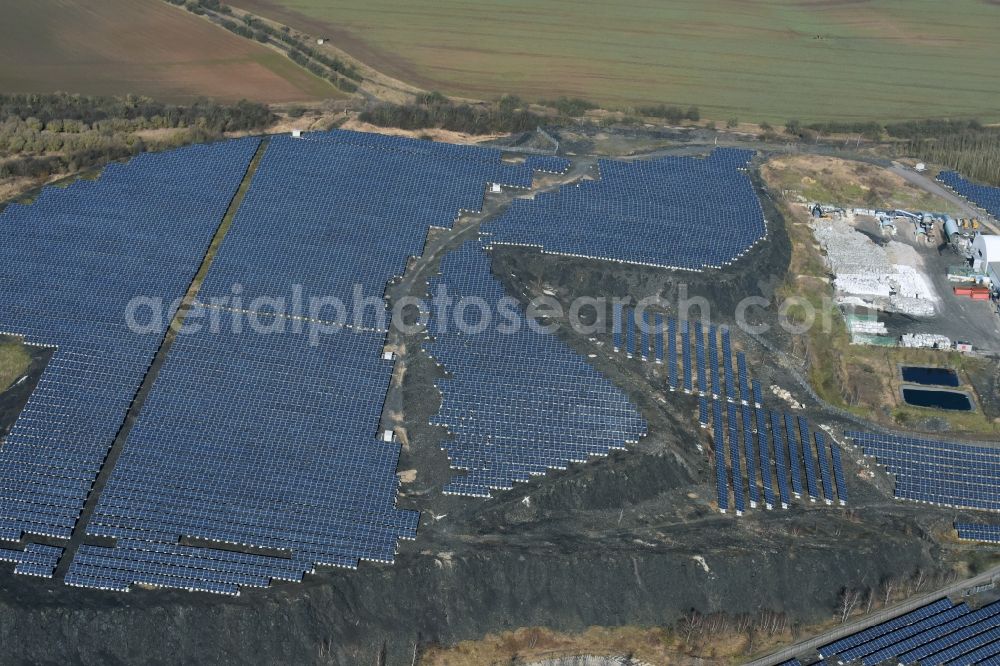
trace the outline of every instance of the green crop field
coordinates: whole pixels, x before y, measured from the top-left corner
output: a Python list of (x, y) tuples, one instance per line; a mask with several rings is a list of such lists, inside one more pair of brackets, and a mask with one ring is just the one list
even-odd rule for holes
[(140, 94), (166, 101), (186, 102), (198, 97), (210, 97), (222, 102), (245, 98), (263, 102), (307, 101), (342, 96), (333, 86), (292, 63), (287, 57), (258, 43), (244, 39), (161, 0), (30, 0), (0, 0), (0, 92), (62, 92), (111, 95)]
[(981, 0), (624, 0), (615, 3), (604, 0), (445, 0), (416, 3), (389, 0), (232, 0), (232, 4), (316, 34), (325, 34), (346, 51), (386, 73), (421, 86), (451, 94), (488, 97), (510, 92), (534, 99), (570, 94), (617, 106), (658, 103), (700, 106), (704, 115), (722, 120), (735, 116), (745, 120), (895, 120), (966, 115), (1000, 121), (1000, 3)]

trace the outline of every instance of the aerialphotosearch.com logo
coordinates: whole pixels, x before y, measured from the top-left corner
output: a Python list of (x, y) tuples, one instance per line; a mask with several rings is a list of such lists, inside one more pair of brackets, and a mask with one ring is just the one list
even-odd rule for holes
[[(526, 328), (538, 334), (553, 334), (564, 326), (584, 336), (613, 334), (615, 308), (633, 308), (639, 330), (654, 333), (655, 314), (706, 323), (713, 322), (713, 305), (704, 296), (689, 296), (687, 285), (679, 284), (674, 300), (655, 295), (640, 299), (582, 296), (565, 303), (550, 295), (536, 296), (523, 305), (510, 295), (491, 300), (476, 296), (451, 295), (446, 284), (439, 284), (428, 298), (406, 297), (397, 300), (388, 308), (383, 297), (365, 293), (363, 285), (353, 285), (350, 300), (331, 295), (307, 295), (303, 285), (294, 285), (287, 296), (264, 295), (246, 298), (241, 284), (234, 284), (229, 295), (200, 299), (180, 317), (175, 317), (183, 299), (168, 302), (157, 296), (138, 296), (130, 300), (125, 309), (125, 320), (130, 332), (142, 335), (162, 334), (169, 325), (180, 335), (201, 334), (239, 334), (249, 331), (257, 335), (288, 334), (306, 337), (310, 345), (318, 345), (324, 336), (348, 333), (395, 330), (407, 336), (425, 331), (435, 336), (456, 332), (469, 336), (486, 333), (515, 334)], [(778, 302), (759, 296), (750, 296), (738, 301), (723, 319), (754, 335), (765, 334), (776, 325), (792, 335), (802, 335), (819, 325), (824, 333), (832, 330), (833, 301), (826, 297), (818, 307), (806, 299), (791, 297)]]

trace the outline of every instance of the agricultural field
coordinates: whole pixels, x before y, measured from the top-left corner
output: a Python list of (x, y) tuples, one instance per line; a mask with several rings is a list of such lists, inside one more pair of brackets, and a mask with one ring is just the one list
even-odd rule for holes
[(233, 5), (330, 39), (353, 56), (387, 74), (422, 87), (456, 95), (490, 97), (513, 92), (531, 100), (571, 94), (614, 106), (657, 104), (698, 105), (706, 118), (762, 121), (879, 120), (972, 116), (997, 121), (995, 73), (1000, 62), (1000, 41), (996, 40), (995, 26), (1000, 25), (1000, 4), (971, 0), (944, 3), (931, 0), (870, 0), (866, 2), (789, 0), (747, 3), (743, 0), (635, 2), (499, 0), (491, 3), (461, 0), (409, 5), (392, 0), (234, 0)]
[(331, 85), (300, 68), (283, 55), (257, 43), (232, 34), (162, 0), (104, 0), (88, 3), (54, 0), (39, 0), (31, 2), (0, 1), (0, 86), (0, 92), (65, 92), (101, 95), (139, 94), (171, 102), (187, 102), (202, 96), (222, 102), (245, 98), (267, 103), (307, 101), (344, 96)]

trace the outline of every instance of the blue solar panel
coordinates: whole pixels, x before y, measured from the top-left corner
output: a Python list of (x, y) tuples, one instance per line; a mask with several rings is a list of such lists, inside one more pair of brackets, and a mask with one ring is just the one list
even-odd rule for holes
[(817, 430), (814, 434), (816, 448), (824, 495), (828, 503), (833, 501), (834, 497), (833, 492), (833, 485), (831, 475), (829, 462), (827, 458), (827, 448), (824, 434)]
[(630, 359), (635, 355), (635, 311), (628, 307), (625, 311), (626, 354)]
[(687, 320), (681, 320), (681, 343), (682, 349), (684, 390), (688, 392), (693, 391), (693, 381), (692, 372), (690, 322)]
[(720, 328), (721, 333), (723, 356), (723, 365), (725, 388), (726, 393), (720, 395), (727, 395), (731, 398), (736, 398), (736, 391), (732, 366), (732, 355), (730, 337), (730, 332), (728, 328), (724, 326)]
[(717, 337), (717, 329), (714, 325), (710, 325), (708, 336), (708, 360), (711, 376), (711, 389), (714, 397), (724, 397), (725, 393), (720, 384), (719, 359)]
[(749, 385), (749, 378), (745, 356), (742, 351), (737, 354), (738, 374), (740, 390), (740, 398), (745, 403), (749, 403), (751, 400)]
[[(260, 142), (255, 138), (139, 155), (126, 164), (110, 165), (97, 181), (62, 189), (48, 188), (32, 206), (9, 205), (0, 216), (0, 330), (24, 337), (29, 342), (58, 348), (0, 450), (0, 537), (17, 540), (23, 532), (68, 538), (140, 384), (161, 342), (175, 303), (187, 290)], [(140, 297), (151, 307), (135, 310), (137, 326), (129, 327), (128, 312)], [(159, 315), (155, 312), (157, 300), (163, 306)], [(41, 575), (33, 564), (30, 573)]]
[(830, 451), (833, 467), (834, 478), (837, 489), (837, 495), (841, 504), (845, 504), (848, 500), (848, 495), (845, 476), (843, 471), (840, 448), (832, 442), (830, 444)]
[(650, 355), (650, 339), (649, 334), (650, 330), (649, 317), (648, 313), (644, 310), (641, 315), (639, 322), (640, 334), (641, 332), (639, 355), (643, 360), (647, 360)]
[(697, 270), (730, 264), (766, 235), (766, 225), (760, 204), (745, 170), (753, 152), (731, 149), (717, 149), (707, 158), (671, 157), (648, 161), (623, 162), (603, 160), (599, 163), (600, 179), (562, 188), (558, 193), (541, 195), (530, 200), (518, 200), (501, 216), (483, 227), (494, 236), (492, 242), (543, 247), (547, 253), (600, 258), (637, 264)]
[(760, 384), (757, 380), (752, 380), (752, 387), (753, 399), (755, 406), (759, 407), (763, 406), (763, 395), (762, 390)]
[(722, 513), (729, 509), (725, 446), (723, 431), (723, 421), (720, 401), (712, 400), (712, 417), (715, 465), (716, 473), (718, 504)]
[(678, 370), (677, 347), (677, 320), (671, 317), (668, 320), (667, 350), (668, 352), (668, 384), (671, 389), (676, 389), (678, 386)]
[[(452, 480), (445, 491), (487, 497), (492, 489), (511, 488), (515, 482), (597, 456), (639, 440), (647, 426), (624, 393), (611, 384), (554, 335), (531, 329), (522, 318), (516, 332), (487, 331), (469, 334), (431, 318), (433, 337), (425, 349), (452, 374), (439, 383), (444, 402), (432, 423), (446, 427), (453, 437), (443, 445), (454, 468), (468, 471)], [(489, 258), (472, 240), (443, 258), (441, 278), (432, 279), (432, 288), (443, 284), (454, 297), (480, 298), (495, 306), (504, 296), (502, 285), (490, 274)]]
[(728, 442), (731, 466), (731, 478), (734, 494), (734, 501), (737, 515), (745, 511), (745, 504), (742, 473), (740, 458), (742, 453), (739, 438), (738, 419), (735, 404), (727, 403)]
[(620, 351), (623, 347), (623, 342), (622, 338), (623, 330), (623, 305), (620, 303), (615, 303), (613, 313), (613, 347), (615, 352)]
[[(770, 509), (776, 505), (776, 499), (774, 495), (772, 477), (772, 461), (769, 432), (763, 407), (757, 407), (754, 412), (759, 452), (761, 479), (766, 506)], [(788, 501), (782, 498), (783, 503)]]
[(798, 444), (794, 417), (790, 414), (784, 414), (785, 432), (787, 439), (789, 468), (791, 472), (793, 493), (798, 497), (802, 496), (802, 486), (800, 470), (801, 468), (801, 456)]
[(701, 323), (694, 323), (695, 337), (697, 370), (698, 390), (703, 394), (708, 393), (706, 365), (706, 358), (704, 336), (704, 329)]
[(787, 508), (791, 501), (791, 497), (788, 485), (788, 470), (789, 464), (788, 460), (787, 447), (782, 430), (780, 416), (774, 411), (769, 412), (775, 464), (776, 477), (779, 489), (779, 493), (783, 508)]
[(817, 479), (815, 465), (815, 457), (813, 452), (812, 439), (809, 434), (809, 427), (808, 420), (804, 417), (799, 416), (798, 420), (801, 448), (804, 461), (808, 493), (811, 499), (818, 499)]
[(709, 419), (708, 398), (705, 395), (699, 396), (699, 423), (703, 426), (708, 425)]
[(750, 408), (746, 405), (742, 405), (741, 412), (743, 431), (743, 435), (744, 453), (746, 462), (748, 489), (752, 507), (756, 507), (760, 500), (759, 490), (757, 485), (758, 469), (758, 464), (752, 429), (752, 418)]
[(655, 349), (655, 363), (662, 364), (664, 356), (664, 343), (663, 338), (664, 334), (663, 325), (663, 316), (656, 313), (654, 323), (655, 327), (654, 331)]

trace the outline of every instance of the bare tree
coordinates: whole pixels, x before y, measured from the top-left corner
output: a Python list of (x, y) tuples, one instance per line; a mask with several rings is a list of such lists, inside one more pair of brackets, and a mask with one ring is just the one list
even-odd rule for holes
[(882, 583), (883, 608), (888, 605), (896, 588), (897, 584), (896, 580), (892, 578), (886, 578)]
[(860, 601), (860, 593), (856, 590), (851, 589), (844, 587), (841, 592), (838, 610), (841, 623), (844, 624), (850, 616)]

